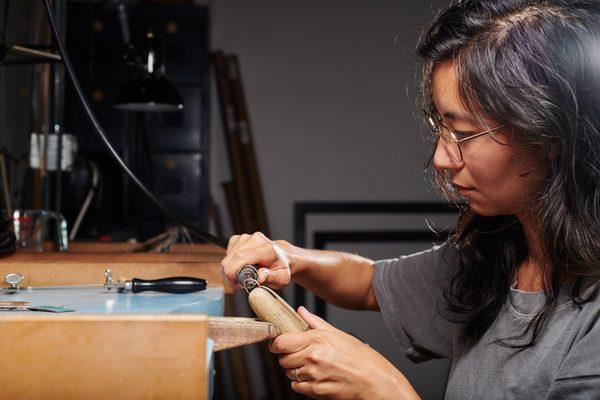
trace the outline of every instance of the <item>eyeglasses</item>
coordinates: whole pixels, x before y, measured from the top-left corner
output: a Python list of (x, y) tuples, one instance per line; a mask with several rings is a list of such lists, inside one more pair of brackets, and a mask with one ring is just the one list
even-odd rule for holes
[(510, 142), (506, 140), (500, 140), (495, 133), (504, 126), (500, 126), (475, 134), (469, 134), (452, 130), (443, 124), (442, 118), (437, 111), (429, 111), (423, 110), (424, 116), (431, 131), (437, 136), (438, 140), (442, 139), (445, 144), (452, 159), (458, 162), (463, 161), (463, 156), (460, 144), (484, 135), (490, 135), (495, 142), (504, 145), (510, 145)]

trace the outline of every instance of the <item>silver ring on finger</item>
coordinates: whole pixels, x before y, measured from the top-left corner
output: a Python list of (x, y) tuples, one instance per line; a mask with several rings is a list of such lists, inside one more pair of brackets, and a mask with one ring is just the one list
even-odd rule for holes
[(295, 368), (294, 371), (295, 380), (299, 382), (302, 382), (302, 380), (299, 375), (299, 368)]

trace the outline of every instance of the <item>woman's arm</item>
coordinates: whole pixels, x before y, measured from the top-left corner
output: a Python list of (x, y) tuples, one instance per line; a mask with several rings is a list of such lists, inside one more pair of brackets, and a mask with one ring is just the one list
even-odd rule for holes
[(290, 258), (290, 265), (292, 277), (294, 281), (324, 300), (329, 303), (344, 308), (370, 310), (379, 310), (371, 284), (374, 268), (373, 261), (358, 255), (340, 252), (320, 250), (308, 250), (294, 246), (286, 242), (281, 244), (286, 250)]
[(222, 262), (224, 274), (231, 283), (235, 285), (235, 276), (239, 268), (247, 264), (259, 266), (259, 283), (268, 285), (276, 289), (285, 287), (292, 279), (329, 303), (345, 308), (378, 310), (378, 308), (371, 284), (374, 269), (372, 261), (356, 255), (338, 252), (303, 249), (292, 245), (285, 241), (271, 241), (260, 232), (250, 235), (233, 236), (229, 242), (226, 256)]

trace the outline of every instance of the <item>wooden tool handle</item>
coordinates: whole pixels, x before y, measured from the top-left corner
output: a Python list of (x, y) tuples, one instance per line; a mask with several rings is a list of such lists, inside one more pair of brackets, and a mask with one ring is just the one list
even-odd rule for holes
[(303, 332), (309, 329), (308, 325), (281, 297), (271, 289), (264, 286), (260, 286), (251, 291), (248, 298), (250, 306), (257, 315), (263, 321), (268, 322), (278, 327), (281, 333)]
[(227, 317), (208, 317), (208, 337), (214, 340), (213, 351), (219, 351), (268, 340), (277, 337), (281, 333), (278, 327), (270, 323), (256, 320), (251, 318)]

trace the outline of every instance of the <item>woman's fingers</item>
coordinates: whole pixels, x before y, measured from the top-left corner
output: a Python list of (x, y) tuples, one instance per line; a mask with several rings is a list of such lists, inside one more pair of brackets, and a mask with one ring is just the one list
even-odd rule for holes
[(230, 239), (224, 260), (222, 260), (226, 262), (234, 256), (238, 252), (252, 248), (258, 247), (262, 245), (267, 244), (272, 245), (272, 242), (268, 239), (260, 232), (256, 232), (255, 234), (251, 235), (245, 234), (238, 236), (234, 236)]
[[(222, 264), (228, 265), (241, 266), (248, 264), (271, 263), (278, 260), (277, 255), (273, 250), (271, 244), (267, 243), (252, 247), (248, 247), (232, 253), (227, 256), (223, 259)], [(263, 264), (268, 265), (270, 264)]]
[(287, 369), (286, 368), (285, 373), (288, 379), (292, 380), (290, 381), (298, 380), (296, 377), (296, 372), (300, 372), (295, 369), (297, 368), (292, 368), (294, 369)]
[(311, 329), (335, 330), (337, 329), (318, 316), (309, 312), (305, 307), (301, 306), (298, 309), (298, 313), (307, 323)]
[(340, 388), (333, 383), (327, 382), (314, 382), (309, 380), (304, 382), (304, 380), (300, 381), (293, 380), (291, 383), (291, 387), (295, 392), (317, 399), (322, 399), (339, 398)]
[(292, 380), (291, 385), (291, 387), (293, 391), (301, 394), (308, 395), (312, 394), (310, 390), (312, 383), (311, 383), (307, 381), (300, 381)]
[(223, 275), (227, 281), (236, 286), (236, 275), (239, 269), (245, 265), (254, 265), (260, 268), (258, 272), (258, 281), (260, 285), (265, 284), (276, 289), (284, 287), (290, 282), (291, 276), (287, 254), (278, 244), (273, 242), (260, 232), (256, 232), (251, 235), (247, 234), (232, 236), (229, 241), (226, 255), (221, 262)]
[(272, 340), (270, 342), (268, 346), (269, 351), (276, 354), (285, 354), (296, 353), (306, 348), (311, 344), (315, 342), (315, 339), (318, 333), (309, 330), (305, 332), (291, 333), (283, 334)]
[(266, 285), (274, 289), (279, 289), (285, 287), (290, 282), (291, 278), (291, 274), (289, 268), (284, 265), (283, 266), (274, 268), (260, 268), (258, 272), (259, 279), (258, 280), (260, 285)]
[[(223, 259), (221, 263), (222, 267), (227, 278), (230, 282), (235, 283), (237, 271), (243, 266), (248, 264), (253, 265), (272, 266), (279, 260), (276, 253), (273, 251), (273, 247), (269, 242), (256, 247), (252, 247), (233, 252)], [(263, 271), (263, 277), (258, 277), (264, 281), (265, 275)]]
[(295, 353), (283, 354), (279, 356), (279, 363), (282, 368), (286, 369), (290, 369), (297, 368), (307, 365), (310, 361), (310, 356), (311, 347), (309, 346)]
[(260, 232), (256, 232), (251, 235), (249, 234), (235, 235), (231, 237), (228, 243), (226, 254), (233, 252), (238, 251), (245, 248), (251, 247), (255, 247), (262, 243), (269, 243), (271, 242), (265, 235)]
[(364, 398), (365, 393), (369, 393), (369, 398), (398, 398), (402, 390), (406, 390), (409, 394), (414, 392), (407, 380), (399, 381), (398, 376), (403, 376), (397, 369), (378, 353), (352, 336), (336, 328), (301, 307), (299, 313), (313, 329), (299, 333), (291, 333), (281, 335), (269, 343), (269, 351), (280, 354), (279, 363), (290, 380), (293, 391), (319, 399), (351, 399)]
[(240, 235), (235, 235), (231, 237), (228, 243), (227, 249), (226, 252), (228, 254), (241, 246), (252, 238), (253, 235), (246, 234), (242, 234)]
[(268, 282), (270, 273), (269, 268), (266, 268), (262, 267), (264, 268), (259, 268), (257, 274), (258, 272), (258, 283), (262, 285), (267, 283)]
[(302, 382), (313, 381), (316, 379), (311, 368), (307, 367), (300, 366), (295, 368), (285, 369), (285, 373), (288, 378), (292, 381)]
[(240, 235), (234, 235), (230, 237), (230, 238), (227, 245), (226, 253), (228, 253), (232, 250), (231, 249), (235, 247), (235, 246), (239, 241), (241, 237)]

